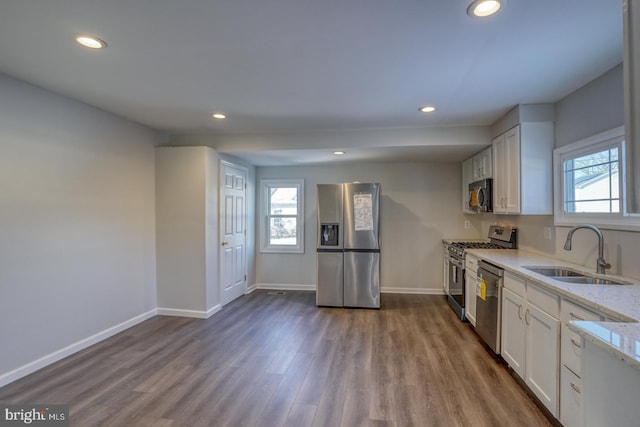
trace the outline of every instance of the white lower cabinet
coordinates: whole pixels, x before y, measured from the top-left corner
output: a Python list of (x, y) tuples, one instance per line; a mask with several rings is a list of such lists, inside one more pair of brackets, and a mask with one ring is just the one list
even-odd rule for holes
[(640, 370), (625, 361), (619, 359), (597, 345), (585, 339), (584, 354), (584, 378), (582, 378), (583, 394), (584, 427), (636, 427), (640, 425)]
[(530, 389), (546, 407), (554, 417), (558, 418), (559, 360), (559, 297), (509, 272), (505, 272), (502, 302), (502, 356), (509, 365), (524, 381)]
[(526, 369), (526, 375), (525, 382), (553, 415), (558, 416), (559, 359), (559, 320), (529, 302), (524, 320), (527, 325), (527, 337), (525, 363)]
[(465, 316), (471, 325), (476, 326), (476, 299), (478, 284), (477, 271), (478, 259), (468, 253), (465, 257)]
[(525, 365), (526, 325), (523, 317), (525, 312), (526, 302), (523, 297), (504, 287), (502, 299), (502, 326), (501, 349), (502, 357), (519, 376), (524, 379), (525, 375)]
[(582, 409), (583, 407), (582, 384), (581, 379), (565, 366), (561, 366), (560, 397), (560, 421), (564, 427), (580, 427), (584, 425)]
[(477, 278), (477, 272), (471, 272), (467, 270), (465, 273), (465, 316), (471, 325), (476, 326), (476, 310)]
[(443, 266), (443, 289), (446, 295), (450, 294), (449, 293), (449, 259), (448, 244), (444, 242), (443, 247), (443, 257), (444, 261)]

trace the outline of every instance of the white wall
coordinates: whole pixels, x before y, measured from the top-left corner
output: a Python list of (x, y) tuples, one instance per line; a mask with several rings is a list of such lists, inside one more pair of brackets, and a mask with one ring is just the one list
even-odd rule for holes
[[(156, 216), (158, 313), (206, 318), (219, 310), (221, 302), (220, 275), (218, 259), (220, 246), (219, 229), (219, 205), (220, 159), (239, 164), (231, 156), (219, 156), (213, 148), (202, 146), (186, 147), (157, 147), (156, 152)], [(254, 265), (254, 224), (251, 220), (247, 232), (247, 247), (249, 268), (248, 279), (255, 277)], [(253, 219), (253, 188), (254, 168), (250, 168), (250, 181), (247, 191), (249, 217)]]
[(381, 283), (383, 290), (393, 289), (411, 292), (442, 293), (442, 237), (474, 237), (477, 231), (464, 229), (464, 216), (461, 211), (461, 172), (459, 164), (439, 163), (358, 163), (346, 165), (329, 165), (282, 167), (259, 167), (256, 172), (257, 184), (262, 179), (289, 178), (303, 178), (305, 182), (305, 254), (276, 254), (256, 253), (256, 282), (260, 285), (309, 285), (315, 287), (316, 279), (316, 183), (362, 182), (380, 182), (382, 186), (381, 217)]
[(207, 224), (206, 220), (208, 172), (209, 161), (208, 152), (213, 150), (206, 147), (158, 147), (156, 153), (156, 210), (157, 232), (157, 285), (158, 307), (167, 310), (195, 311), (203, 313), (207, 310)]
[(171, 135), (169, 141), (171, 145), (199, 146), (206, 145), (216, 149), (220, 153), (240, 153), (248, 151), (295, 150), (342, 149), (368, 147), (386, 147), (390, 145), (398, 147), (432, 146), (449, 147), (455, 146), (460, 149), (464, 149), (470, 146), (478, 146), (477, 152), (491, 143), (490, 128), (486, 126), (461, 126), (457, 127), (449, 126), (433, 126), (420, 128), (389, 128), (373, 129), (329, 130), (310, 132), (295, 132), (232, 134), (199, 134)]
[(144, 128), (83, 104), (57, 95), (0, 74), (0, 385), (27, 373), (38, 365), (24, 366), (52, 353), (132, 319), (138, 321), (156, 307), (155, 272), (154, 166), (154, 145), (159, 142), (159, 136)]

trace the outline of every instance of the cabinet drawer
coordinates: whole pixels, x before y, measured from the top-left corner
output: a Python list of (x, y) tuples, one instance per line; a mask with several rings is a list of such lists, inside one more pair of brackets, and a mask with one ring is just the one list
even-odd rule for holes
[(527, 290), (527, 302), (533, 304), (548, 314), (559, 320), (560, 304), (558, 296), (546, 290), (531, 283), (528, 283)]
[(564, 366), (561, 370), (560, 389), (560, 420), (564, 427), (578, 427), (583, 426), (582, 417), (582, 384), (581, 379), (576, 376)]
[(582, 356), (584, 341), (580, 335), (572, 331), (563, 323), (561, 327), (561, 365), (562, 365), (572, 371), (577, 377), (582, 377)]
[(600, 321), (604, 319), (604, 317), (596, 312), (589, 309), (583, 307), (569, 300), (563, 298), (561, 302), (561, 318), (563, 325), (572, 320), (583, 320)]
[(582, 369), (582, 355), (584, 342), (581, 336), (568, 328), (567, 323), (572, 320), (589, 320), (596, 321), (603, 320), (603, 316), (593, 311), (583, 307), (569, 300), (563, 298), (561, 301), (561, 320), (562, 324), (561, 331), (561, 364), (568, 368), (572, 373), (581, 378), (583, 374)]
[(476, 274), (477, 270), (478, 263), (478, 259), (471, 255), (467, 254), (465, 257), (465, 269), (468, 271), (472, 271), (474, 276)]
[(504, 278), (504, 287), (510, 290), (516, 294), (523, 297), (526, 295), (526, 284), (525, 279), (522, 278), (507, 271), (505, 271)]

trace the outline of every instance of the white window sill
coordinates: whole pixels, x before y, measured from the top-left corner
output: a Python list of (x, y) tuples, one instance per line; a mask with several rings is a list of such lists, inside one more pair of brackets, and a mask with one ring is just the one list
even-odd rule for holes
[(571, 216), (554, 217), (554, 226), (563, 226), (572, 227), (578, 224), (589, 224), (594, 225), (601, 229), (610, 230), (629, 231), (640, 232), (640, 215), (633, 215), (623, 216), (616, 218), (604, 218), (601, 216), (590, 215), (580, 216), (581, 217)]

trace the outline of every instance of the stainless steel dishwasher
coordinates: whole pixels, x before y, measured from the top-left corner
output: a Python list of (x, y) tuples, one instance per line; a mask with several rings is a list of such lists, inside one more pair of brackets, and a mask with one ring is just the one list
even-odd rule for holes
[(481, 259), (478, 264), (477, 276), (478, 276), (476, 291), (476, 332), (484, 341), (496, 354), (500, 354), (501, 348), (501, 302), (503, 282), (504, 270)]

